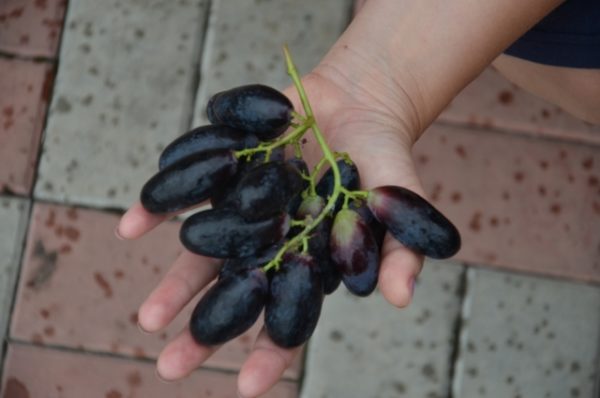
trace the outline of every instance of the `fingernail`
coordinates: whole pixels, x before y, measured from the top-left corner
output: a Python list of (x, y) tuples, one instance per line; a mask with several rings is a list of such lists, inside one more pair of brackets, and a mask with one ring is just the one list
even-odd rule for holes
[(411, 299), (414, 295), (415, 285), (416, 279), (413, 275), (409, 280), (408, 282), (408, 286), (410, 293)]
[(114, 233), (116, 237), (120, 240), (125, 240), (125, 238), (120, 234), (119, 230), (119, 226), (117, 225), (114, 230)]
[(157, 367), (156, 369), (155, 367), (155, 377), (161, 382), (167, 384), (172, 384), (173, 382), (174, 381), (169, 381), (163, 378), (158, 371)]
[(137, 326), (140, 332), (144, 333), (142, 334), (150, 335), (151, 333), (143, 328), (139, 322), (137, 322)]

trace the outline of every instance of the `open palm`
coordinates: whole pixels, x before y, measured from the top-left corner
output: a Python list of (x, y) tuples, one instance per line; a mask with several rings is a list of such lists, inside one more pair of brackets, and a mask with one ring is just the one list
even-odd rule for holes
[[(325, 135), (332, 150), (349, 154), (360, 170), (363, 190), (382, 185), (397, 185), (406, 187), (420, 194), (422, 189), (414, 170), (410, 150), (413, 141), (404, 121), (377, 96), (355, 84), (329, 78), (327, 66), (323, 65), (304, 78), (303, 82), (318, 124)], [(174, 263), (163, 279), (141, 306), (138, 317), (141, 328), (149, 332), (155, 332), (165, 328), (194, 297), (217, 276), (221, 260), (200, 256), (185, 250)], [(255, 397), (265, 392), (278, 381), (285, 369), (290, 366), (299, 349), (284, 349), (274, 345), (263, 328), (258, 336), (253, 349), (240, 371), (237, 387), (242, 397)], [(415, 279), (421, 268), (424, 259), (387, 236), (382, 251), (382, 259), (378, 287), (388, 301), (399, 307), (404, 307), (410, 302)], [(184, 377), (200, 365), (220, 347), (198, 346), (187, 329), (166, 345), (158, 358), (157, 369), (162, 379), (173, 380)], [(173, 216), (153, 215), (144, 210), (140, 203), (135, 203), (123, 216), (116, 232), (123, 239), (136, 239)], [(322, 156), (319, 147), (307, 134), (308, 139), (303, 148), (305, 159), (309, 165), (314, 165)], [(299, 101), (293, 89), (284, 91), (300, 111)]]

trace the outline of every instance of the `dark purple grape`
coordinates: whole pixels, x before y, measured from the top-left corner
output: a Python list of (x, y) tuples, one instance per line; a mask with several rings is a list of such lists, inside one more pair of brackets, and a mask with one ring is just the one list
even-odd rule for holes
[(143, 187), (141, 193), (141, 202), (144, 208), (151, 213), (168, 213), (187, 208), (208, 199), (219, 184), (226, 184), (237, 171), (238, 162), (231, 150), (214, 150), (189, 156), (164, 169), (152, 177)]
[[(357, 168), (355, 164), (349, 161), (341, 159), (336, 162), (340, 171), (341, 185), (350, 190), (358, 190), (360, 187), (360, 176)], [(316, 193), (320, 196), (327, 199), (333, 192), (334, 188), (334, 177), (332, 169), (330, 167), (321, 178), (316, 186)], [(334, 213), (338, 211), (342, 207), (343, 199), (340, 194), (334, 207)]]
[(268, 295), (268, 280), (265, 273), (259, 269), (244, 269), (238, 272), (230, 274), (221, 279), (206, 292), (196, 306), (192, 314), (190, 322), (190, 331), (195, 341), (199, 344), (211, 346), (221, 344), (240, 335), (249, 329), (256, 321), (265, 305)]
[[(308, 180), (303, 178), (302, 187), (299, 193), (294, 196), (289, 202), (287, 208), (287, 212), (290, 214), (296, 214), (297, 211), (302, 201), (302, 192), (308, 188), (309, 184)], [(297, 169), (300, 175), (309, 176), (309, 171), (308, 166), (304, 160), (299, 158), (293, 158), (285, 161)]]
[(183, 224), (180, 231), (180, 240), (187, 249), (194, 253), (217, 258), (235, 258), (252, 256), (282, 240), (285, 236), (289, 229), (289, 216), (285, 213), (278, 214), (270, 218), (254, 222), (247, 221), (235, 211), (230, 209), (212, 209), (197, 213), (188, 218)]
[(381, 250), (386, 232), (386, 227), (382, 223), (381, 224), (369, 209), (365, 201), (350, 201), (349, 208), (357, 212), (371, 230), (378, 246)]
[(280, 270), (273, 275), (270, 284), (270, 293), (265, 310), (265, 326), (270, 337), (278, 346), (286, 348), (299, 346), (308, 340), (312, 334), (317, 324), (323, 301), (323, 293), (318, 269), (313, 259), (308, 255), (304, 254), (288, 253), (283, 258)]
[(342, 209), (336, 216), (332, 228), (330, 241), (331, 257), (332, 261), (342, 275), (342, 281), (349, 291), (359, 296), (367, 296), (375, 289), (377, 282), (380, 262), (379, 249), (370, 229), (357, 212), (347, 209)]
[(295, 167), (290, 164), (283, 162), (269, 162), (254, 168), (244, 175), (236, 186), (235, 204), (238, 211), (244, 218), (251, 221), (265, 218), (284, 210), (292, 198), (302, 191), (304, 184), (304, 180)]
[(254, 134), (250, 133), (223, 125), (209, 125), (195, 128), (179, 137), (168, 145), (161, 154), (159, 160), (159, 169), (161, 170), (190, 155), (195, 153), (219, 149), (227, 149), (240, 150), (245, 148), (254, 147), (259, 144), (258, 138)]
[(460, 249), (461, 243), (460, 234), (454, 225), (440, 212), (419, 195), (407, 189), (397, 186), (382, 186), (371, 190), (368, 197), (367, 205), (378, 220), (386, 226), (393, 237), (407, 247), (419, 253), (432, 258), (439, 259), (451, 257)]
[[(265, 163), (264, 160), (264, 153), (260, 153), (253, 156), (253, 157), (249, 162), (239, 158), (238, 173), (232, 178), (228, 184), (223, 186), (216, 190), (211, 197), (211, 204), (213, 208), (232, 208), (236, 206), (236, 189), (237, 185), (243, 176), (251, 170)], [(273, 150), (270, 157), (270, 161), (284, 161), (284, 147), (278, 147)]]
[[(325, 294), (331, 294), (337, 289), (341, 282), (341, 274), (333, 264), (330, 259), (330, 236), (333, 219), (327, 215), (320, 224), (312, 231), (308, 244), (308, 252), (313, 257), (319, 268), (321, 275), (323, 290)], [(325, 207), (326, 203), (324, 199), (318, 196), (309, 196), (303, 200), (296, 214), (296, 219), (304, 219), (308, 214), (315, 219)]]
[(281, 245), (274, 245), (255, 255), (247, 257), (226, 259), (220, 269), (219, 274), (219, 279), (226, 277), (226, 276), (244, 269), (251, 269), (261, 267), (265, 265), (274, 258), (281, 247)]
[(285, 95), (270, 87), (256, 84), (237, 87), (215, 94), (209, 100), (207, 106), (207, 116), (211, 123), (228, 125), (232, 127), (255, 133), (262, 140), (268, 140), (273, 139), (280, 135), (289, 127), (292, 117), (293, 105)]

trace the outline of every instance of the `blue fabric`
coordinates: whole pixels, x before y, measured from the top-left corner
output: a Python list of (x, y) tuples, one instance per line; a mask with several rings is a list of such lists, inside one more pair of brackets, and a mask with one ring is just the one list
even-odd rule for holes
[(580, 68), (600, 68), (600, 0), (568, 0), (558, 7), (508, 48), (505, 53), (509, 55), (544, 64)]

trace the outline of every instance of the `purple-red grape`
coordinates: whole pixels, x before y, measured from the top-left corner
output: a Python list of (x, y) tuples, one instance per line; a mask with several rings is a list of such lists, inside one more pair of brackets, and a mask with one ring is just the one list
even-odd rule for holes
[(232, 209), (212, 209), (196, 213), (188, 218), (183, 224), (180, 231), (180, 240), (187, 249), (194, 253), (217, 258), (235, 258), (252, 256), (275, 244), (284, 238), (289, 229), (289, 216), (283, 212), (267, 219), (251, 222), (246, 220)]
[(419, 253), (432, 258), (439, 259), (451, 257), (460, 249), (461, 243), (460, 235), (457, 229), (445, 216), (419, 195), (407, 189), (397, 186), (382, 186), (371, 190), (368, 197), (367, 205), (378, 220), (386, 226), (391, 235), (405, 246)]
[(210, 98), (207, 105), (207, 116), (211, 123), (228, 125), (232, 127), (255, 133), (262, 140), (268, 140), (273, 139), (282, 134), (289, 126), (292, 119), (293, 106), (287, 97), (280, 92), (268, 86), (253, 84), (233, 88), (229, 90), (217, 93)]
[(237, 172), (238, 162), (231, 150), (213, 150), (188, 156), (157, 173), (146, 183), (142, 189), (140, 197), (143, 207), (151, 213), (168, 213), (187, 208), (207, 200), (215, 189), (221, 184), (226, 184)]
[(369, 227), (355, 210), (343, 209), (336, 216), (333, 225), (330, 238), (331, 258), (333, 262), (342, 276), (342, 281), (349, 291), (359, 296), (367, 296), (375, 289), (378, 277), (380, 262), (379, 248)]
[(270, 337), (278, 346), (287, 348), (299, 346), (308, 340), (316, 327), (321, 310), (323, 298), (323, 293), (318, 270), (314, 260), (307, 254), (288, 253), (283, 258), (280, 270), (273, 274), (270, 284), (270, 294), (265, 309), (265, 326)]
[(244, 269), (238, 272), (230, 274), (221, 279), (206, 292), (196, 306), (192, 314), (189, 326), (192, 337), (199, 344), (211, 346), (224, 343), (240, 335), (249, 329), (256, 321), (265, 305), (268, 295), (268, 280), (265, 273), (260, 269)]

